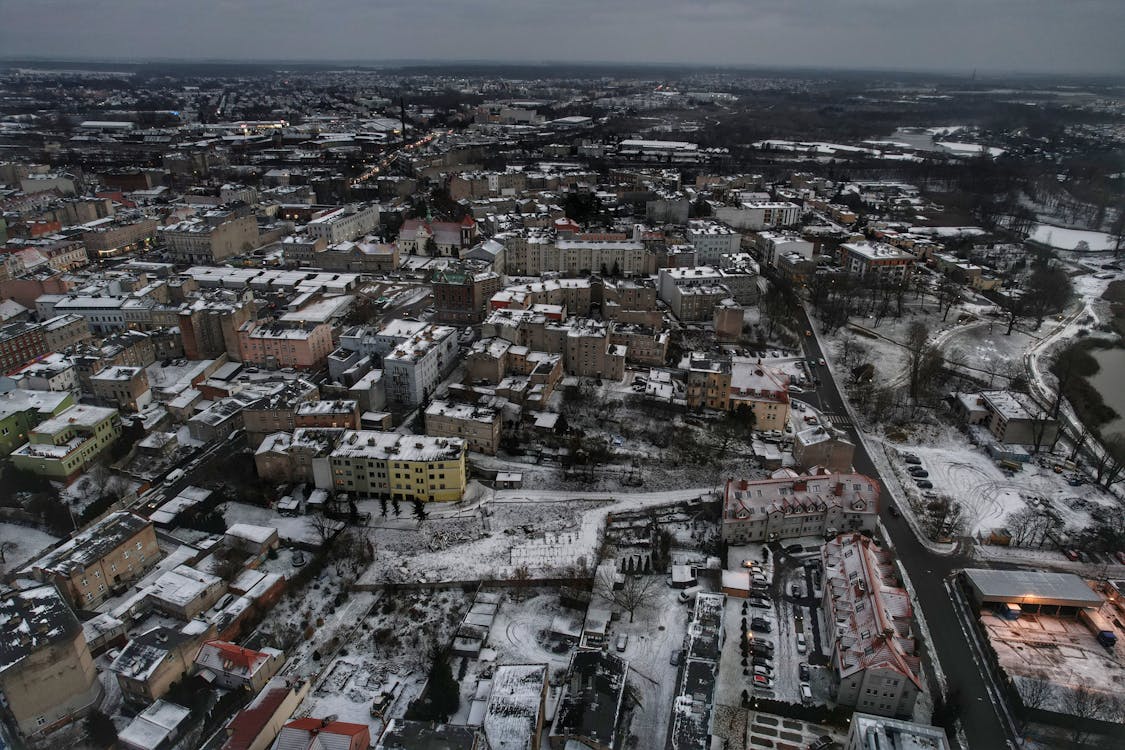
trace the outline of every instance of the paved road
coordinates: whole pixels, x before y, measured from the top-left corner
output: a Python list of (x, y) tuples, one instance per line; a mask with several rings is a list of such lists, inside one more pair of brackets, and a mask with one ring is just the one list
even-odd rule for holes
[[(919, 542), (906, 521), (891, 516), (886, 510), (890, 500), (884, 496), (881, 517), (897, 553), (916, 591), (918, 604), (928, 624), (932, 641), (928, 646), (935, 652), (947, 677), (949, 690), (958, 693), (961, 707), (960, 718), (965, 729), (967, 743), (970, 750), (994, 750), (1005, 747), (1010, 737), (1006, 723), (990, 698), (985, 677), (974, 660), (972, 652), (957, 621), (949, 594), (944, 584), (945, 579), (957, 570), (972, 564), (971, 558), (960, 555), (944, 556), (933, 553)], [(881, 480), (879, 472), (850, 423), (838, 386), (826, 367), (816, 366), (814, 370), (821, 381), (815, 392), (809, 391), (799, 397), (831, 415), (837, 415), (834, 424), (848, 433), (856, 446), (853, 462), (856, 471)], [(806, 359), (818, 360), (824, 356), (816, 337), (805, 337)], [(805, 329), (813, 328), (802, 311), (800, 317)]]

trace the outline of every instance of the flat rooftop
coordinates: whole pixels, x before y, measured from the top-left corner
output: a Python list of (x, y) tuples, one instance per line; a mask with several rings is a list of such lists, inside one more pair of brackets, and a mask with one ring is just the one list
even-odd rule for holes
[(1100, 607), (1103, 601), (1101, 597), (1089, 587), (1083, 579), (1075, 574), (1028, 570), (966, 569), (965, 573), (977, 599), (982, 602), (999, 602), (1025, 604), (1082, 607)]

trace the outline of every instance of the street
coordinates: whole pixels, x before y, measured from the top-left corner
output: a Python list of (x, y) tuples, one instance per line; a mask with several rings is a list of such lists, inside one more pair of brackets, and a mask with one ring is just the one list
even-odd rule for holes
[[(957, 570), (973, 564), (971, 559), (959, 553), (947, 556), (934, 553), (920, 543), (905, 520), (891, 516), (888, 511), (889, 500), (884, 493), (880, 509), (880, 516), (895, 550), (914, 587), (919, 607), (928, 624), (932, 642), (925, 645), (931, 655), (939, 661), (948, 681), (948, 693), (957, 695), (959, 714), (969, 748), (987, 750), (1006, 747), (1011, 736), (989, 693), (987, 679), (974, 659), (971, 648), (954, 614), (954, 605), (945, 586), (945, 580)], [(821, 380), (814, 393), (806, 391), (801, 397), (830, 415), (847, 415), (838, 386), (828, 368), (819, 366), (814, 369)], [(853, 464), (857, 472), (879, 480), (886, 487), (851, 421), (836, 419), (834, 424), (848, 433), (855, 445)], [(805, 358), (815, 362), (824, 356), (817, 336), (805, 337)], [(813, 330), (807, 315), (802, 309), (798, 318), (804, 329)]]

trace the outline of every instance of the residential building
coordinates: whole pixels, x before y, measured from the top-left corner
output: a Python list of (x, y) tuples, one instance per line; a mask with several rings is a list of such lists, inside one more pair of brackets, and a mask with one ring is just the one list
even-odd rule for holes
[(92, 610), (109, 596), (142, 577), (162, 558), (152, 522), (133, 513), (118, 511), (108, 515), (27, 566), (24, 573), (40, 581), (53, 583), (76, 609)]
[(78, 404), (40, 423), (30, 430), (27, 443), (11, 453), (13, 464), (22, 469), (44, 476), (69, 482), (101, 457), (102, 453), (120, 436), (121, 430), (116, 409)]
[(741, 245), (741, 234), (733, 229), (719, 222), (702, 219), (694, 219), (687, 222), (686, 238), (695, 249), (697, 262), (702, 265), (714, 266), (719, 264), (722, 255), (738, 253)]
[(851, 471), (855, 445), (844, 432), (829, 427), (815, 426), (799, 431), (794, 435), (793, 446), (793, 456), (800, 470), (807, 472), (817, 467), (823, 467), (831, 472), (846, 473)]
[(466, 442), (468, 449), (494, 456), (499, 447), (501, 435), (502, 414), (494, 408), (472, 404), (458, 403), (434, 399), (425, 410), (425, 431), (427, 435), (460, 438)]
[(884, 243), (876, 242), (842, 243), (838, 249), (838, 262), (846, 272), (859, 277), (878, 276), (886, 283), (902, 283), (910, 276), (913, 265), (917, 259), (913, 253)]
[(489, 301), (501, 288), (501, 276), (493, 271), (475, 272), (465, 266), (460, 267), (449, 267), (435, 271), (432, 278), (435, 311), (434, 320), (440, 323), (454, 325), (476, 325), (483, 321), (489, 310)]
[(580, 650), (573, 652), (549, 737), (551, 750), (563, 750), (575, 744), (598, 750), (619, 750), (623, 745), (621, 722), (624, 694), (629, 668), (627, 662), (612, 653), (599, 650)]
[(215, 209), (196, 217), (159, 228), (158, 234), (163, 244), (180, 263), (203, 264), (216, 264), (235, 255), (249, 251), (258, 246), (258, 225), (255, 217), (240, 211), (228, 211)]
[(146, 600), (156, 609), (184, 621), (192, 620), (210, 608), (226, 592), (227, 584), (221, 578), (195, 569), (187, 565), (179, 565), (162, 573), (147, 589)]
[(700, 409), (705, 408), (725, 411), (729, 409), (731, 381), (731, 360), (725, 357), (713, 357), (693, 352), (689, 357), (686, 388), (686, 404), (691, 409)]
[(225, 354), (231, 361), (239, 361), (242, 355), (239, 346), (239, 329), (246, 323), (254, 318), (255, 303), (253, 293), (247, 290), (240, 293), (228, 290), (205, 290), (196, 297), (185, 303), (179, 310), (177, 316), (185, 357), (192, 360), (213, 359)]
[(137, 715), (129, 725), (119, 732), (117, 741), (124, 750), (169, 750), (181, 736), (183, 730), (188, 722), (191, 712), (188, 708), (169, 702), (158, 700)]
[(457, 329), (446, 326), (427, 326), (417, 333), (396, 344), (382, 359), (383, 382), (388, 403), (401, 408), (409, 408), (421, 403), (431, 394), (456, 365), (459, 347)]
[(742, 358), (733, 358), (731, 365), (729, 400), (726, 410), (736, 412), (748, 409), (754, 416), (754, 427), (758, 430), (784, 430), (788, 424), (790, 407), (787, 376), (760, 363)]
[(367, 750), (371, 744), (370, 731), (368, 725), (343, 722), (330, 719), (320, 719), (308, 717), (291, 721), (283, 726), (271, 750), (340, 750)]
[(481, 725), (490, 750), (539, 750), (546, 711), (546, 703), (548, 680), (548, 666), (544, 664), (497, 665), (493, 673), (490, 691)]
[(60, 352), (72, 346), (88, 341), (93, 337), (86, 321), (82, 316), (69, 314), (52, 317), (42, 322), (43, 334), (47, 352)]
[(469, 382), (480, 382), (495, 386), (495, 394), (532, 409), (544, 409), (563, 375), (562, 355), (532, 350), (525, 346), (516, 345), (502, 338), (488, 338), (474, 342), (465, 359)]
[(284, 654), (277, 649), (266, 647), (260, 650), (253, 650), (220, 640), (212, 640), (203, 644), (195, 658), (196, 668), (201, 672), (205, 670), (213, 677), (212, 684), (228, 689), (247, 689), (255, 695), (262, 690), (284, 663)]
[(141, 367), (114, 366), (105, 368), (90, 378), (93, 395), (102, 403), (111, 404), (120, 409), (133, 412), (139, 411), (153, 401), (146, 370)]
[(466, 442), (457, 438), (415, 436), (365, 430), (347, 430), (330, 456), (331, 484), (323, 489), (411, 501), (456, 501), (463, 495), (467, 479)]
[(255, 446), (269, 434), (280, 432), (290, 433), (297, 427), (296, 416), (299, 409), (308, 402), (315, 402), (319, 394), (319, 390), (316, 385), (302, 378), (297, 378), (272, 385), (268, 392), (245, 404), (241, 410), (242, 427), (246, 430), (250, 445)]
[(786, 227), (795, 225), (799, 222), (802, 211), (801, 207), (794, 203), (782, 201), (747, 201), (734, 206), (719, 206), (714, 209), (714, 218), (740, 230), (760, 231), (764, 229)]
[(725, 595), (713, 593), (698, 593), (695, 598), (683, 653), (683, 667), (680, 676), (669, 741), (669, 750), (691, 750), (708, 747), (711, 743), (711, 716), (713, 708), (715, 685), (725, 637), (724, 618)]
[(158, 220), (139, 214), (117, 214), (112, 217), (97, 220), (84, 225), (81, 237), (90, 260), (116, 257), (150, 249), (154, 245), (159, 225)]
[(815, 247), (814, 243), (805, 239), (799, 234), (795, 232), (760, 232), (755, 235), (754, 243), (757, 248), (761, 262), (765, 265), (777, 268), (783, 256), (794, 253), (807, 261), (811, 261), (815, 254)]
[(227, 739), (221, 750), (268, 750), (285, 724), (308, 693), (309, 683), (293, 677), (273, 677), (251, 702), (234, 717), (226, 727)]
[(911, 718), (918, 694), (922, 692), (921, 665), (912, 633), (913, 613), (909, 594), (901, 585), (901, 577), (889, 552), (869, 537), (856, 533), (848, 533), (826, 543), (821, 550), (823, 569), (823, 607), (830, 630), (832, 677), (836, 703), (865, 713), (898, 718)]
[(968, 425), (983, 424), (996, 440), (1005, 444), (1036, 445), (1040, 446), (1053, 444), (1059, 431), (1059, 423), (1025, 394), (1019, 392), (994, 390), (981, 392), (977, 394), (957, 394), (954, 409)]
[(324, 366), (330, 353), (334, 349), (331, 326), (324, 324), (289, 325), (270, 321), (257, 322), (247, 321), (238, 328), (240, 361), (272, 369), (288, 367), (305, 370), (315, 370)]
[(255, 453), (255, 465), (259, 478), (264, 481), (285, 482), (311, 482), (325, 489), (333, 487), (333, 482), (329, 456), (334, 448), (338, 445), (344, 434), (343, 429), (296, 429), (293, 433), (279, 432), (267, 436), (258, 447)]
[(754, 481), (730, 479), (726, 482), (722, 522), (722, 538), (732, 543), (765, 542), (804, 536), (822, 537), (842, 532), (861, 531), (872, 532), (876, 526), (880, 488), (877, 481), (860, 474), (838, 474), (823, 470), (818, 473), (801, 475), (789, 469), (778, 469), (767, 479)]
[(400, 229), (397, 242), (400, 252), (419, 255), (436, 255), (454, 257), (461, 257), (462, 252), (467, 250), (476, 244), (478, 234), (476, 222), (469, 215), (459, 222), (436, 222), (420, 219), (407, 219)]
[[(314, 266), (325, 270), (361, 273), (383, 273), (396, 270), (400, 263), (398, 246), (394, 243), (381, 242), (369, 238), (362, 240), (338, 242), (308, 254), (300, 264), (304, 266)], [(299, 257), (297, 251), (290, 251), (290, 245), (286, 243), (284, 252), (287, 261)]]
[(635, 364), (663, 366), (667, 357), (670, 336), (668, 332), (641, 324), (618, 323), (609, 329), (609, 345), (624, 348), (626, 352), (626, 361)]
[(6, 456), (16, 448), (28, 442), (28, 432), (41, 422), (58, 414), (74, 405), (74, 393), (68, 390), (60, 391), (45, 391), (20, 388), (0, 395), (0, 457)]
[(82, 626), (66, 601), (51, 584), (17, 591), (13, 590), (0, 597), (0, 621), (5, 625), (0, 641), (0, 696), (3, 700), (3, 717), (19, 737), (29, 738), (51, 731), (73, 720), (102, 698), (102, 690)]
[(486, 741), (478, 728), (464, 725), (444, 724), (436, 724), (432, 722), (400, 719), (390, 719), (374, 750), (417, 750), (421, 748), (436, 748), (436, 750), (489, 750)]
[(845, 750), (951, 750), (945, 730), (940, 727), (917, 723), (912, 721), (878, 716), (857, 711), (851, 715), (848, 734), (844, 746)]
[(35, 323), (17, 322), (0, 327), (0, 374), (8, 373), (17, 369), (48, 352), (43, 326)]
[(310, 220), (305, 226), (305, 233), (311, 238), (324, 240), (330, 245), (354, 240), (371, 232), (379, 226), (380, 208), (375, 204), (354, 204), (335, 209)]
[(126, 329), (147, 329), (153, 326), (153, 314), (158, 305), (156, 299), (123, 294), (70, 294), (66, 295), (44, 295), (36, 299), (36, 309), (41, 318), (68, 315), (78, 315), (85, 319), (92, 333), (106, 335)]
[(116, 676), (126, 702), (133, 704), (149, 704), (166, 695), (173, 684), (192, 672), (194, 668), (194, 657), (203, 643), (214, 637), (214, 627), (200, 621), (191, 621), (181, 628), (158, 625), (138, 635), (130, 640), (108, 667)]
[(354, 400), (337, 399), (339, 400), (315, 400), (307, 401), (298, 405), (294, 414), (294, 428), (333, 428), (360, 429), (360, 414), (359, 403)]

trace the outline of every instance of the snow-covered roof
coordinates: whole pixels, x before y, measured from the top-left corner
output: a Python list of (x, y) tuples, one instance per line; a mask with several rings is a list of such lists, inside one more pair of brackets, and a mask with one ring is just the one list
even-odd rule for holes
[(190, 710), (177, 704), (158, 699), (144, 710), (124, 729), (118, 735), (118, 740), (127, 747), (149, 749), (159, 747), (175, 733), (178, 728), (190, 715)]
[(542, 664), (497, 666), (493, 676), (492, 688), (482, 726), (490, 747), (494, 750), (537, 750), (533, 744), (533, 736), (538, 725), (547, 681), (547, 664)]
[(1103, 602), (1102, 598), (1088, 586), (1084, 580), (1076, 574), (1031, 570), (966, 569), (965, 573), (978, 599), (983, 602), (1033, 603), (1077, 607), (1099, 607)]
[(5, 672), (36, 651), (73, 637), (82, 627), (66, 602), (53, 585), (44, 585), (33, 588), (10, 592), (0, 603), (0, 673)]
[(111, 514), (28, 566), (28, 570), (40, 570), (66, 577), (87, 567), (121, 545), (127, 542), (151, 525), (150, 521), (130, 512), (120, 511)]

